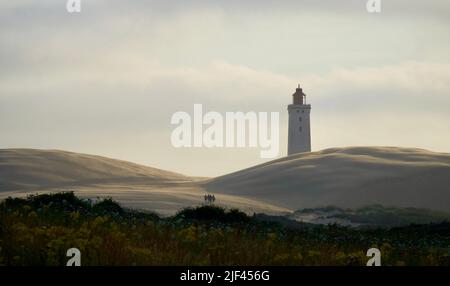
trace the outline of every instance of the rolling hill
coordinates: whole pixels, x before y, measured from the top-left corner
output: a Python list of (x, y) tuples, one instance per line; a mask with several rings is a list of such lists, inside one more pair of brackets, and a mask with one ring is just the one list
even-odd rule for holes
[(328, 149), (317, 152), (298, 154), (278, 159), (217, 178), (199, 180), (176, 173), (127, 162), (98, 156), (54, 150), (12, 149), (0, 149), (0, 199), (9, 196), (22, 196), (31, 193), (74, 191), (81, 197), (98, 197), (111, 196), (125, 206), (141, 209), (147, 209), (164, 214), (171, 215), (182, 208), (202, 204), (204, 193), (214, 193), (217, 199), (216, 204), (223, 206), (240, 208), (248, 213), (259, 212), (274, 214), (285, 214), (299, 209), (332, 206), (343, 208), (357, 208), (377, 204), (385, 206), (424, 208), (445, 211), (450, 211), (450, 154), (432, 152), (420, 149), (389, 147), (350, 147)]
[(389, 147), (350, 147), (328, 149), (317, 152), (298, 154), (286, 157), (210, 180), (204, 185), (209, 191), (258, 199), (291, 209), (311, 208), (331, 205), (346, 208), (356, 208), (374, 204), (379, 204), (389, 206), (427, 208), (446, 211), (450, 210), (450, 154), (444, 153), (436, 153), (420, 149)]
[[(192, 178), (176, 173), (119, 160), (99, 156), (56, 150), (16, 149), (0, 149), (0, 199), (10, 196), (21, 197), (31, 194), (67, 191), (74, 191), (78, 196), (86, 198), (112, 197), (126, 207), (155, 211), (163, 215), (172, 215), (182, 208), (200, 205), (204, 202), (203, 198), (205, 191), (198, 183), (199, 178)], [(286, 213), (290, 210), (256, 200), (232, 195), (222, 194), (216, 196), (218, 205), (238, 208), (250, 213), (256, 212), (281, 213)]]
[(187, 177), (176, 173), (140, 165), (128, 162), (99, 156), (56, 150), (12, 149), (4, 149), (0, 151), (0, 191), (6, 191), (48, 188), (100, 184), (122, 183), (131, 184), (148, 184), (165, 183), (185, 181), (192, 181)]

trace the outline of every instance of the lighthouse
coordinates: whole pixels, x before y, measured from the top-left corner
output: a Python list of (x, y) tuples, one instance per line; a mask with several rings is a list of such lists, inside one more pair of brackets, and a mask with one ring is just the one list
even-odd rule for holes
[(311, 152), (311, 142), (310, 121), (310, 117), (311, 105), (306, 103), (306, 96), (303, 91), (299, 84), (295, 92), (292, 96), (293, 96), (293, 103), (288, 106), (289, 119), (288, 132), (288, 155), (305, 152)]

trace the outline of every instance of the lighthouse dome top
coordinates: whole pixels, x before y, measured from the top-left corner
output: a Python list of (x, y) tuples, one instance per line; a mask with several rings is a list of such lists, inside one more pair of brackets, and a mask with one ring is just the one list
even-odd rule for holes
[(293, 96), (293, 104), (298, 104), (302, 105), (306, 103), (306, 93), (305, 95), (299, 83), (297, 87), (295, 93), (291, 96)]

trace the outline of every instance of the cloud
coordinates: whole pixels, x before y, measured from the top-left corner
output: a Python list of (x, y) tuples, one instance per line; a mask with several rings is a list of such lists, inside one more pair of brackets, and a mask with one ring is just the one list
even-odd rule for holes
[(314, 86), (325, 86), (330, 85), (332, 86), (346, 83), (353, 88), (362, 89), (376, 89), (382, 87), (387, 87), (391, 89), (404, 91), (406, 96), (416, 95), (421, 95), (428, 93), (444, 96), (450, 89), (450, 64), (440, 63), (424, 62), (408, 61), (397, 65), (393, 65), (378, 67), (362, 67), (351, 69), (335, 69), (328, 75), (324, 77), (316, 77), (312, 76), (306, 79)]
[(399, 64), (379, 67), (362, 67), (350, 69), (337, 69), (324, 76), (311, 75), (304, 78), (305, 85), (314, 92), (310, 100), (314, 100), (314, 94), (316, 95), (319, 103), (325, 104), (327, 108), (332, 107), (336, 109), (352, 106), (354, 112), (372, 112), (379, 111), (400, 113), (405, 112), (417, 112), (418, 114), (439, 112), (448, 115), (448, 110), (450, 106), (450, 64), (427, 62), (408, 61)]
[(206, 65), (198, 67), (168, 66), (153, 60), (148, 61), (136, 55), (132, 57), (116, 55), (113, 53), (91, 64), (71, 65), (63, 72), (57, 69), (48, 71), (45, 76), (26, 74), (9, 78), (5, 77), (0, 80), (1, 96), (15, 95), (20, 96), (34, 96), (43, 92), (58, 93), (65, 96), (71, 96), (71, 91), (77, 91), (72, 96), (77, 96), (78, 92), (88, 93), (91, 97), (100, 96), (114, 89), (125, 93), (128, 88), (127, 98), (133, 98), (133, 93), (139, 94), (146, 93), (150, 97), (161, 95), (169, 101), (175, 99), (187, 104), (196, 100), (214, 103), (218, 106), (237, 104), (265, 108), (290, 100), (289, 94), (291, 94), (298, 82), (303, 85), (312, 102), (337, 105), (349, 103), (364, 110), (371, 109), (383, 109), (394, 107), (399, 111), (424, 106), (431, 108), (429, 112), (442, 110), (444, 104), (446, 108), (450, 101), (450, 64), (408, 61), (399, 64), (379, 67), (361, 67), (350, 69), (335, 69), (324, 75), (311, 74), (296, 78), (266, 70), (260, 70), (237, 64), (232, 64), (222, 60), (213, 61)]
[[(313, 149), (336, 146), (382, 144), (415, 146), (440, 151), (449, 151), (450, 71), (448, 17), (442, 17), (449, 5), (449, 1), (385, 1), (382, 15), (369, 15), (362, 9), (364, 1), (126, 1), (85, 1), (84, 11), (77, 16), (67, 14), (61, 1), (12, 1), (0, 3), (0, 125), (1, 147), (59, 148), (118, 157), (194, 175), (212, 175), (238, 169), (259, 162), (258, 150), (174, 150), (170, 144), (170, 118), (174, 111), (190, 111), (194, 103), (203, 103), (206, 111), (280, 111), (282, 126), (281, 135), (286, 134), (286, 106), (299, 82), (313, 105)], [(206, 167), (212, 155), (221, 163), (217, 170)], [(285, 146), (286, 138), (281, 137), (281, 146)]]

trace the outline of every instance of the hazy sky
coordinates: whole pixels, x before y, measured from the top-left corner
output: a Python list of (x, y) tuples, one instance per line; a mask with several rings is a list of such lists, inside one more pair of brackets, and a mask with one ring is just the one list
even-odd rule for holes
[(215, 176), (263, 162), (257, 148), (225, 149), (192, 148), (176, 149), (170, 144), (170, 135), (174, 127), (169, 121), (175, 111), (193, 112), (193, 103), (202, 103), (206, 111), (280, 111), (280, 156), (285, 156), (287, 140), (287, 106), (299, 81), (312, 105), (312, 150), (341, 146), (372, 145), (416, 147), (450, 153), (450, 0), (382, 0), (382, 13), (372, 14), (366, 12), (366, 0), (224, 1), (157, 1), (81, 0), (83, 12), (76, 14), (66, 13), (66, 0), (0, 0), (0, 148), (30, 148), (61, 149), (113, 157), (192, 175)]

